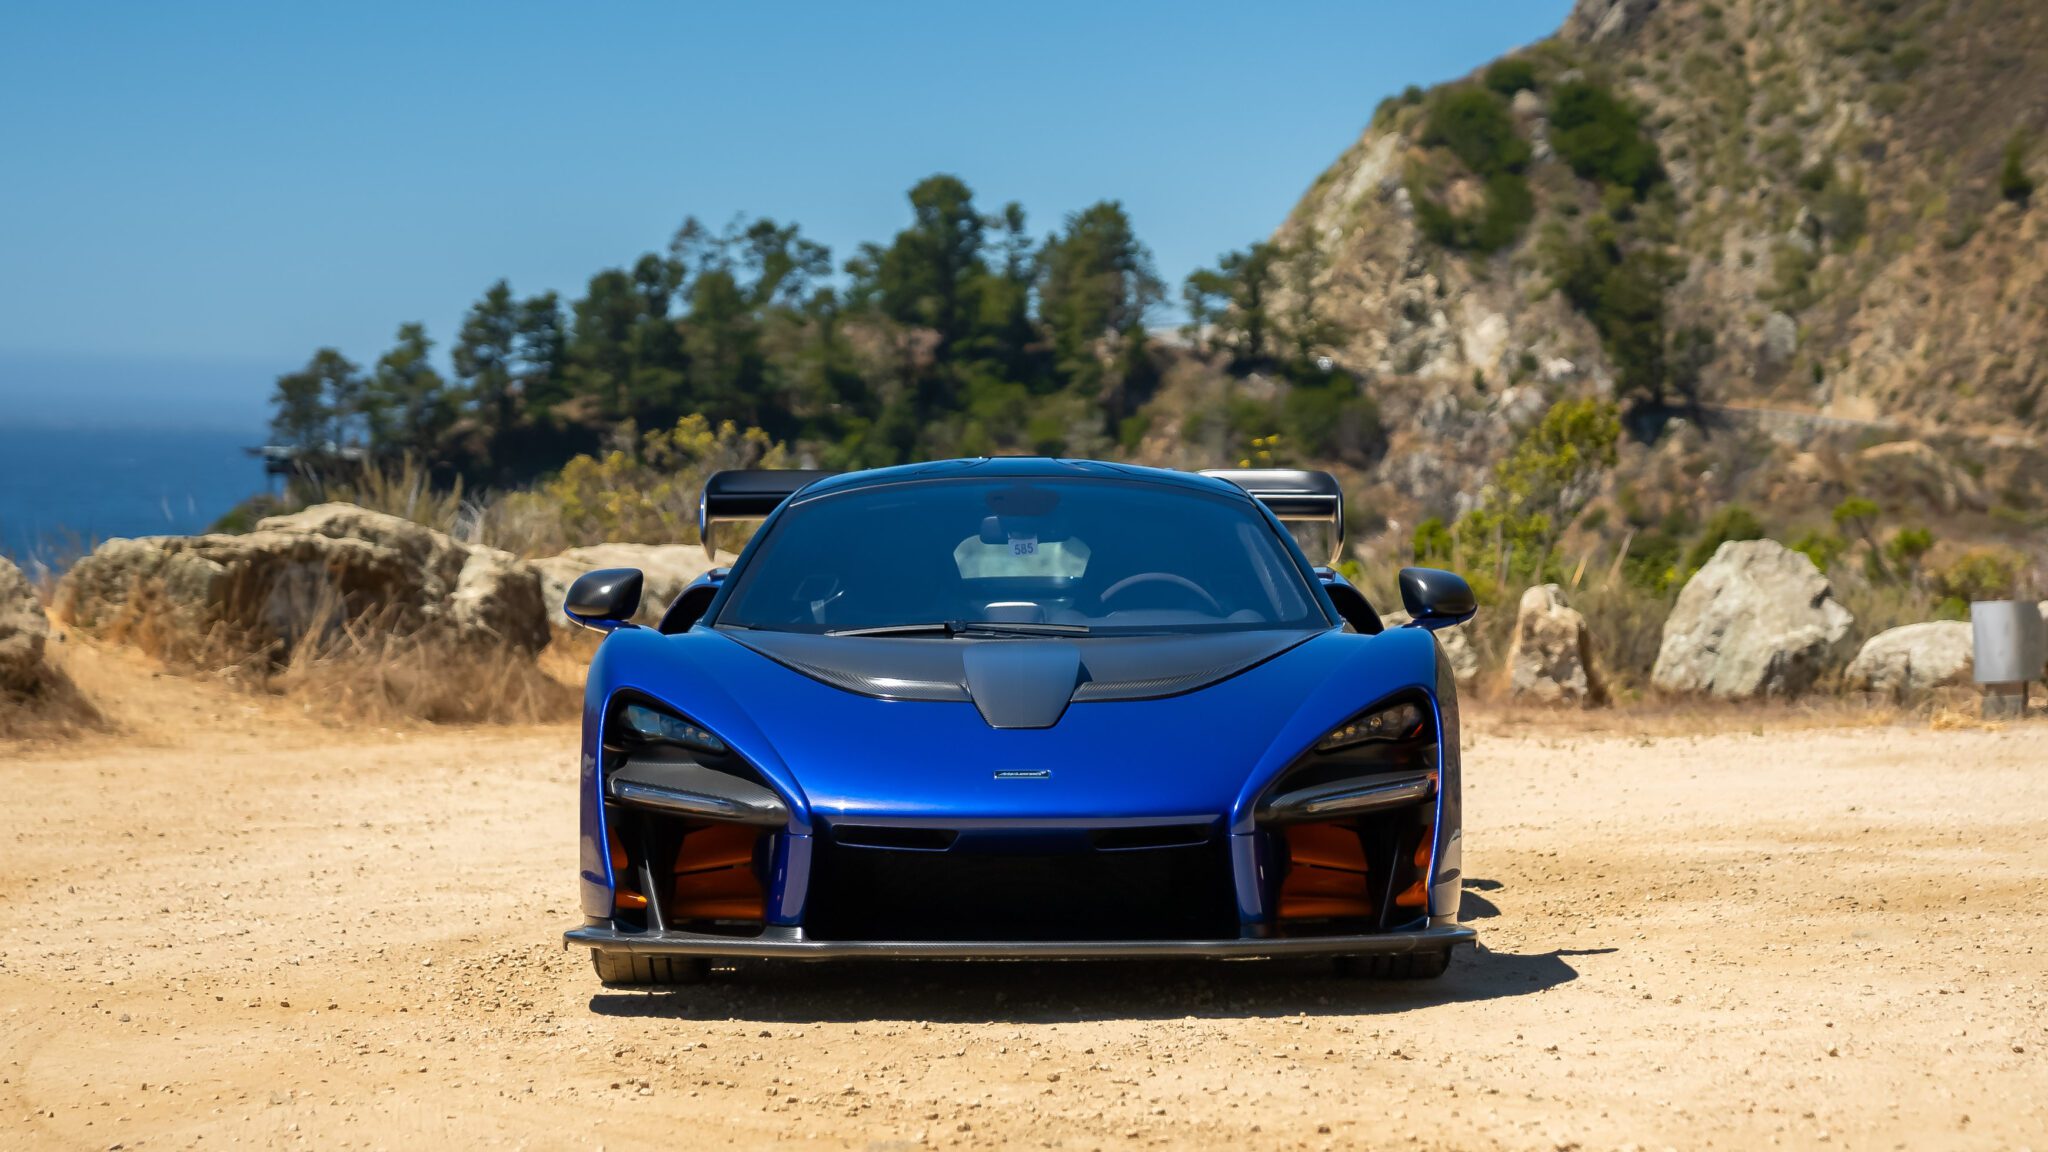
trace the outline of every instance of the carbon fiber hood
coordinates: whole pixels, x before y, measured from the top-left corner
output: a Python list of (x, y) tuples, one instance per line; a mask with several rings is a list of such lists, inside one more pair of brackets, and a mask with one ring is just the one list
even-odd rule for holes
[(1313, 637), (1317, 632), (1262, 630), (1197, 634), (1083, 638), (1074, 640), (860, 637), (760, 631), (727, 631), (729, 638), (782, 665), (833, 687), (878, 699), (974, 702), (992, 728), (1045, 728), (1057, 723), (1069, 702), (1142, 700), (1176, 695), (1207, 687), (1262, 664)]

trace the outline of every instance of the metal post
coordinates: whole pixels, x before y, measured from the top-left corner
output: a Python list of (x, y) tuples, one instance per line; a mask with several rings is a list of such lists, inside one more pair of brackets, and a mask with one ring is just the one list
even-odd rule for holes
[(2023, 717), (2026, 711), (2028, 683), (2041, 677), (2048, 658), (2048, 631), (2036, 603), (2026, 601), (1990, 601), (1971, 604), (1974, 679), (1983, 690), (1981, 714), (1986, 718)]

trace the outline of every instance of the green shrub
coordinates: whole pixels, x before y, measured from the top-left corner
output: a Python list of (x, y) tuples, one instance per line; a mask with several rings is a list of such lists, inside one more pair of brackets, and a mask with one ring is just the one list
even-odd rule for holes
[(1551, 141), (1557, 152), (1581, 178), (1607, 185), (1630, 189), (1639, 198), (1664, 178), (1657, 146), (1644, 131), (1638, 114), (1607, 88), (1580, 80), (1557, 86), (1551, 97)]
[(1838, 527), (1847, 527), (1861, 534), (1867, 534), (1870, 522), (1878, 516), (1881, 510), (1874, 501), (1866, 497), (1854, 496), (1842, 500), (1831, 512), (1831, 518)]
[(1454, 539), (1451, 532), (1441, 518), (1431, 517), (1416, 525), (1411, 537), (1411, 550), (1414, 561), (1418, 564), (1435, 564), (1448, 563), (1454, 554)]
[(1485, 206), (1470, 214), (1458, 214), (1429, 194), (1419, 173), (1411, 172), (1408, 185), (1420, 228), (1428, 239), (1444, 247), (1489, 252), (1513, 243), (1535, 214), (1534, 200), (1523, 173), (1530, 157), (1530, 148), (1517, 129), (1505, 97), (1486, 87), (1460, 86), (1442, 90), (1433, 98), (1420, 141), (1427, 146), (1445, 148), (1485, 184)]
[(1622, 389), (1658, 403), (1663, 400), (1667, 375), (1664, 291), (1675, 271), (1669, 260), (1657, 251), (1625, 247), (1614, 221), (1598, 216), (1589, 222), (1585, 239), (1552, 250), (1553, 276), (1568, 301), (1592, 323), (1619, 375)]
[(1823, 572), (1827, 572), (1847, 548), (1847, 542), (1839, 535), (1808, 530), (1790, 545), (1791, 550), (1804, 554)]
[(1500, 172), (1487, 179), (1485, 205), (1472, 215), (1458, 215), (1412, 182), (1409, 189), (1419, 225), (1426, 238), (1446, 248), (1482, 252), (1495, 251), (1515, 242), (1535, 214), (1534, 200), (1525, 178), (1518, 172)]
[(1887, 560), (1902, 572), (1910, 572), (1933, 546), (1933, 537), (1927, 529), (1920, 527), (1904, 527), (1895, 532), (1884, 546), (1884, 553)]
[(1686, 555), (1685, 566), (1688, 575), (1702, 568), (1724, 542), (1760, 539), (1765, 536), (1764, 526), (1752, 512), (1740, 505), (1728, 505), (1715, 512), (1709, 519), (1702, 534)]
[(1330, 458), (1357, 465), (1370, 464), (1377, 456), (1384, 440), (1377, 403), (1359, 392), (1356, 383), (1348, 375), (1338, 374), (1328, 382), (1296, 383), (1281, 402), (1281, 426), (1289, 441), (1312, 458)]
[(698, 540), (696, 521), (698, 495), (704, 476), (727, 467), (787, 467), (788, 449), (757, 428), (742, 429), (729, 420), (715, 425), (698, 414), (683, 417), (672, 429), (654, 429), (641, 436), (631, 452), (616, 449), (601, 456), (576, 456), (558, 473), (530, 491), (511, 495), (500, 504), (507, 523), (489, 541), (514, 552), (538, 554), (599, 542), (694, 543)]
[(1681, 582), (1682, 573), (1679, 566), (1682, 552), (1681, 542), (1677, 536), (1660, 528), (1652, 528), (1633, 537), (1622, 565), (1623, 576), (1631, 585), (1655, 593), (1661, 593)]
[(1930, 582), (1937, 596), (1967, 603), (1974, 601), (2008, 599), (2015, 594), (2020, 564), (2016, 556), (2000, 549), (1980, 548), (1967, 551), (1934, 573)]
[(1503, 171), (1520, 171), (1530, 159), (1530, 147), (1517, 130), (1507, 101), (1498, 93), (1482, 87), (1460, 86), (1442, 90), (1432, 103), (1421, 141), (1423, 145), (1447, 147), (1469, 169), (1479, 176), (1490, 176)]
[(1537, 88), (1537, 74), (1534, 62), (1521, 57), (1509, 57), (1497, 61), (1488, 67), (1483, 76), (1483, 81), (1486, 87), (1509, 98), (1521, 90), (1533, 90)]
[(1496, 467), (1481, 504), (1458, 519), (1455, 535), (1467, 565), (1474, 556), (1493, 556), (1489, 570), (1539, 582), (1559, 578), (1553, 551), (1559, 537), (1585, 507), (1606, 471), (1614, 465), (1620, 430), (1619, 412), (1613, 405), (1589, 398), (1555, 403)]

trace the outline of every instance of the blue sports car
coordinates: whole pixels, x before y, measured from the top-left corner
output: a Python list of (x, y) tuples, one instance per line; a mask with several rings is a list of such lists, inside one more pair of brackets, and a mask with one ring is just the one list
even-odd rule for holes
[(605, 984), (693, 982), (719, 958), (1329, 957), (1345, 972), (1384, 977), (1437, 977), (1472, 931), (1459, 925), (1461, 834), (1458, 710), (1452, 676), (1429, 630), (1466, 621), (1476, 609), (1470, 588), (1451, 572), (1406, 568), (1399, 579), (1411, 625), (1387, 629), (1364, 595), (1328, 567), (1313, 567), (1284, 521), (1319, 521), (1333, 553), (1342, 538), (1343, 494), (1327, 473), (1259, 469), (1195, 474), (1099, 462), (997, 457), (853, 472), (743, 471), (711, 476), (699, 507), (704, 540), (721, 521), (764, 521), (731, 568), (713, 570), (681, 592), (655, 628), (634, 625), (642, 574), (626, 568), (588, 573), (571, 587), (564, 610), (580, 624), (607, 632), (589, 669), (581, 743), (581, 924), (565, 938), (590, 949)]

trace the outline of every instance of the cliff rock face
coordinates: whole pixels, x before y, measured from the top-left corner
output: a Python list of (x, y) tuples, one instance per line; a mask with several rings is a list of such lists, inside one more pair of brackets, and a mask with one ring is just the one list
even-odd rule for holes
[[(1906, 438), (1996, 451), (2041, 449), (2048, 420), (2048, 5), (1990, 0), (1582, 0), (1555, 36), (1454, 84), (1388, 101), (1359, 140), (1311, 186), (1275, 237), (1316, 251), (1318, 306), (1342, 330), (1340, 358), (1380, 400), (1392, 438), (1376, 478), (1394, 505), (1447, 516), (1470, 503), (1492, 459), (1551, 402), (1576, 393), (1613, 396), (1773, 441), (1766, 464), (1781, 465), (1798, 451)], [(1585, 121), (1588, 101), (1613, 96), (1655, 148), (1655, 171), (1619, 188), (1606, 142), (1560, 131), (1561, 113)], [(1448, 93), (1495, 93), (1515, 139), (1463, 137), (1436, 111)], [(1423, 215), (1481, 221), (1501, 185), (1526, 187), (1527, 219), (1501, 236), (1448, 238)], [(1594, 251), (1611, 232), (1634, 259), (1623, 278), (1568, 287), (1573, 252)], [(2020, 175), (2043, 186), (2032, 196), (2010, 175), (2014, 147)], [(1759, 482), (1718, 496), (1767, 497)], [(2039, 498), (2041, 483), (2017, 467), (2020, 485)]]

